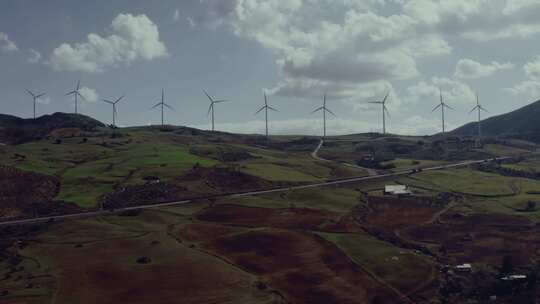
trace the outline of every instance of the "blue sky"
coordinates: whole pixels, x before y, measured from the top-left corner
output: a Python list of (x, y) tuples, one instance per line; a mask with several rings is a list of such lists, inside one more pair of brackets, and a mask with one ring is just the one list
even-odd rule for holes
[(229, 103), (216, 105), (216, 128), (225, 131), (252, 133), (264, 131), (263, 116), (252, 115), (263, 103), (262, 90), (268, 91), (271, 104), (281, 112), (271, 114), (270, 132), (278, 134), (320, 134), (322, 126), (320, 115), (308, 113), (321, 104), (323, 92), (328, 92), (328, 107), (339, 116), (328, 120), (328, 134), (339, 134), (381, 130), (380, 110), (365, 102), (381, 99), (389, 90), (389, 132), (407, 134), (429, 134), (440, 130), (439, 114), (430, 112), (438, 101), (439, 87), (446, 102), (457, 110), (448, 113), (448, 129), (476, 118), (467, 112), (474, 106), (476, 90), (482, 103), (489, 111), (485, 117), (510, 111), (536, 100), (540, 94), (540, 19), (540, 2), (532, 0), (365, 0), (306, 0), (276, 1), (247, 0), (139, 1), (71, 1), (3, 0), (0, 6), (0, 112), (25, 117), (32, 116), (31, 98), (24, 89), (48, 93), (38, 106), (38, 114), (73, 111), (73, 101), (64, 94), (72, 89), (80, 78), (87, 101), (81, 107), (81, 112), (106, 122), (111, 121), (111, 108), (100, 100), (127, 95), (119, 107), (118, 125), (152, 125), (159, 122), (160, 112), (149, 108), (160, 99), (161, 88), (165, 89), (166, 101), (177, 110), (166, 113), (166, 122), (209, 129), (208, 102), (202, 92), (203, 87), (217, 98), (229, 99)]

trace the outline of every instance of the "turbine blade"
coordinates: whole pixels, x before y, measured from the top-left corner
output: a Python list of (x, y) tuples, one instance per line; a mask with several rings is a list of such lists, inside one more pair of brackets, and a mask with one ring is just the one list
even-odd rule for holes
[(482, 106), (478, 107), (480, 108), (480, 110), (487, 112), (489, 111)]
[(114, 104), (115, 103), (111, 101), (106, 99), (103, 99), (103, 101), (110, 104)]
[(254, 115), (256, 115), (266, 108), (268, 106), (264, 105), (266, 106), (262, 106), (259, 110), (254, 113)]
[(391, 117), (390, 113), (386, 106), (384, 106), (383, 110), (385, 111), (387, 116), (390, 117)]
[(209, 116), (211, 111), (213, 107), (213, 102), (211, 102), (208, 109), (207, 114), (207, 118)]
[(214, 105), (216, 103), (228, 102), (228, 100), (217, 100), (213, 101)]
[(478, 105), (474, 107), (469, 111), (469, 114), (478, 109), (480, 107)]
[(265, 105), (267, 105), (267, 97), (266, 93), (264, 93), (264, 97)]
[(78, 93), (77, 91), (72, 91), (67, 93), (66, 92), (66, 97), (68, 95), (72, 95)]
[(439, 106), (440, 108), (442, 104), (438, 104), (435, 108), (433, 108), (432, 112), (433, 112), (439, 108)]
[(150, 108), (153, 109), (161, 105), (161, 102), (160, 102), (156, 104), (152, 107)]
[(443, 103), (443, 106), (449, 109), (454, 110), (456, 110), (454, 108), (450, 106), (445, 103)]
[(46, 93), (42, 93), (36, 96), (35, 97), (35, 98), (39, 98), (45, 95), (46, 95)]
[(124, 94), (123, 96), (122, 96), (119, 98), (114, 102), (115, 104), (121, 101), (125, 96)]
[(384, 104), (386, 101), (389, 95), (390, 91), (388, 91), (383, 100), (384, 101), (380, 102)]
[(276, 112), (280, 112), (278, 110), (270, 106), (268, 106), (269, 109), (275, 111)]
[(80, 80), (78, 80), (76, 88), (76, 91), (79, 91), (80, 85)]
[(206, 91), (206, 90), (203, 89), (203, 91), (204, 93), (211, 102), (215, 102), (214, 101)]
[(381, 104), (384, 102), (378, 101), (372, 101), (367, 103), (376, 104)]
[(30, 90), (26, 89), (26, 90), (32, 97), (36, 97), (35, 96)]
[(321, 107), (318, 108), (312, 111), (311, 114), (312, 114), (321, 110), (325, 108), (321, 106)]
[(173, 110), (176, 110), (171, 106), (165, 103), (163, 103), (163, 105), (171, 110), (175, 111)]
[(326, 108), (323, 109), (334, 116), (338, 116), (335, 114), (330, 110)]

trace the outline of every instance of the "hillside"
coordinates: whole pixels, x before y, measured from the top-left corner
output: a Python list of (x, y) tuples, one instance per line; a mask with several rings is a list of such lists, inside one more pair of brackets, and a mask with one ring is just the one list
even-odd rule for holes
[(25, 119), (9, 115), (0, 114), (0, 142), (11, 144), (18, 144), (27, 142), (47, 136), (51, 132), (57, 129), (72, 128), (76, 128), (85, 131), (93, 130), (98, 127), (105, 127), (104, 124), (90, 117), (79, 114), (55, 113), (51, 115), (46, 115), (33, 119)]
[[(482, 121), (482, 125), (481, 125), (483, 134), (487, 136), (500, 136), (517, 138), (536, 142), (540, 142), (540, 124), (538, 121), (538, 117), (540, 117), (540, 100), (535, 102), (514, 111), (502, 115), (494, 116)], [(450, 132), (455, 135), (469, 135), (473, 136), (477, 134), (477, 122), (471, 122)]]

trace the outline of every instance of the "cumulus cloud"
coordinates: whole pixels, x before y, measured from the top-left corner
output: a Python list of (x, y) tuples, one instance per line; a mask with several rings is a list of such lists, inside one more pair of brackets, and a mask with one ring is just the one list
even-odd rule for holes
[(51, 98), (48, 96), (43, 96), (45, 97), (38, 98), (36, 101), (37, 103), (47, 105), (51, 103)]
[(97, 102), (99, 99), (99, 95), (96, 90), (84, 86), (82, 87), (81, 87), (79, 91), (82, 96), (83, 96), (85, 101), (90, 102)]
[(17, 45), (11, 40), (10, 40), (8, 35), (6, 33), (0, 32), (0, 50), (2, 50), (2, 52), (10, 52), (17, 51), (18, 49)]
[(501, 63), (494, 61), (488, 64), (482, 64), (471, 59), (466, 58), (458, 61), (454, 75), (459, 78), (469, 79), (485, 77), (492, 75), (498, 71), (512, 69), (515, 67), (513, 63)]
[(121, 64), (128, 64), (136, 60), (150, 60), (166, 56), (167, 52), (166, 46), (160, 40), (158, 28), (146, 15), (119, 14), (112, 22), (111, 28), (112, 34), (106, 37), (93, 33), (88, 34), (87, 41), (73, 44), (64, 43), (54, 49), (50, 57), (49, 63), (55, 70), (64, 71), (101, 72), (108, 68), (117, 66)]
[(537, 100), (540, 96), (540, 56), (538, 56), (531, 61), (526, 63), (523, 67), (523, 69), (528, 79), (517, 84), (512, 87), (506, 88), (504, 90), (514, 96), (526, 98), (528, 100)]
[(505, 88), (505, 92), (506, 91), (515, 96), (524, 97), (528, 99), (528, 100), (532, 99), (537, 100), (540, 96), (540, 81), (528, 80), (520, 83), (510, 88)]
[(27, 57), (27, 62), (32, 63), (39, 63), (42, 57), (40, 52), (37, 51), (33, 49), (31, 49), (29, 50), (30, 54), (28, 58)]
[(527, 76), (531, 79), (540, 81), (540, 56), (537, 56), (533, 61), (529, 62), (524, 65), (524, 70)]
[(444, 77), (434, 77), (427, 81), (423, 80), (414, 85), (407, 88), (405, 96), (403, 98), (406, 103), (410, 104), (414, 103), (431, 104), (436, 105), (439, 101), (441, 92), (445, 102), (451, 106), (456, 105), (460, 106), (474, 101), (476, 97), (474, 90), (469, 85), (458, 80)]

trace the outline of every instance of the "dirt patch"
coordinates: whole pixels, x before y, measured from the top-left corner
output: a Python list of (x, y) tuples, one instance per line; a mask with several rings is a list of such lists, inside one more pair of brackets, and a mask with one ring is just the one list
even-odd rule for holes
[(346, 229), (347, 225), (339, 226), (340, 220), (340, 214), (328, 211), (314, 209), (300, 208), (272, 209), (268, 208), (252, 207), (230, 204), (221, 204), (203, 210), (197, 214), (197, 219), (203, 221), (221, 223), (249, 227), (271, 227), (287, 229), (316, 230), (320, 230), (327, 226), (336, 230), (340, 228)]
[(386, 287), (373, 279), (333, 244), (311, 233), (294, 230), (287, 230), (271, 228), (263, 228), (253, 229), (243, 228), (243, 231), (230, 234), (219, 233), (214, 235), (210, 233), (200, 234), (198, 240), (203, 248), (225, 258), (241, 268), (260, 277), (270, 286), (279, 290), (289, 302), (296, 303), (370, 303), (376, 297), (380, 298), (383, 303), (394, 303), (395, 295)]
[(205, 168), (200, 166), (196, 166), (183, 176), (177, 179), (178, 182), (184, 182), (203, 181), (210, 187), (223, 191), (245, 191), (263, 189), (272, 186), (271, 183), (260, 178), (240, 172), (236, 170), (227, 168)]
[(166, 183), (159, 182), (157, 183), (151, 183), (143, 185), (129, 186), (119, 191), (108, 194), (104, 197), (104, 204), (105, 208), (116, 208), (146, 204), (165, 202), (169, 202), (191, 198), (197, 196), (183, 187)]
[(412, 227), (403, 232), (410, 238), (420, 241), (434, 243), (440, 246), (439, 254), (456, 263), (484, 263), (497, 267), (501, 265), (502, 258), (506, 255), (512, 256), (514, 266), (527, 266), (538, 256), (537, 252), (540, 248), (540, 235), (535, 225), (527, 219), (522, 217), (500, 214), (475, 214), (466, 216), (458, 213), (449, 213), (442, 217), (440, 222), (420, 227)]
[(354, 213), (355, 218), (367, 229), (375, 231), (379, 234), (383, 234), (386, 238), (396, 238), (396, 231), (405, 228), (419, 226), (431, 219), (442, 207), (437, 205), (431, 204), (429, 199), (413, 198), (397, 198), (391, 197), (369, 196), (367, 206), (357, 208)]
[(25, 171), (11, 167), (5, 166), (0, 166), (0, 219), (12, 219), (29, 216), (37, 214), (42, 215), (48, 215), (79, 210), (76, 206), (53, 200), (60, 190), (60, 181), (57, 177)]

